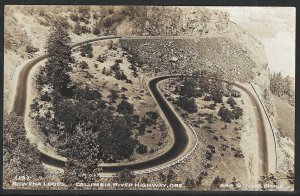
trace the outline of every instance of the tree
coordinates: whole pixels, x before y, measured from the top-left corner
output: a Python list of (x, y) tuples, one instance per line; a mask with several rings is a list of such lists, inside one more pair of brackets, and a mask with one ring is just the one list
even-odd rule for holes
[(195, 78), (189, 77), (185, 77), (187, 78), (184, 78), (183, 82), (179, 89), (179, 95), (183, 96), (187, 96), (188, 98), (192, 97), (196, 97), (197, 95), (197, 80), (196, 82)]
[(117, 108), (117, 112), (121, 113), (122, 114), (132, 114), (133, 112), (133, 105), (126, 101), (127, 100), (123, 100), (119, 103), (121, 104), (118, 104)]
[(81, 51), (81, 56), (86, 57), (93, 58), (93, 48), (91, 43), (87, 43), (79, 47), (80, 53)]
[(236, 104), (236, 101), (232, 98), (234, 97), (230, 97), (229, 99), (228, 97), (227, 103), (231, 106), (229, 107), (234, 108)]
[(62, 93), (66, 89), (70, 82), (70, 77), (67, 72), (71, 63), (73, 60), (71, 56), (71, 44), (70, 46), (71, 41), (69, 36), (66, 30), (58, 21), (53, 28), (48, 40), (46, 48), (49, 55), (46, 64), (45, 68), (46, 74), (48, 79), (52, 85), (54, 90)]
[(148, 147), (146, 145), (142, 144), (140, 144), (136, 150), (139, 154), (143, 154), (147, 152), (148, 151)]
[(209, 85), (210, 85), (209, 89), (211, 96), (212, 100), (216, 102), (217, 103), (221, 103), (223, 102), (222, 99), (224, 92), (224, 85), (222, 81), (221, 82), (222, 76), (220, 74), (216, 73), (214, 74), (212, 74)]
[(80, 68), (83, 69), (88, 69), (89, 67), (89, 65), (84, 61), (82, 61), (79, 65)]
[(234, 116), (231, 111), (226, 108), (227, 107), (222, 106), (219, 111), (218, 114), (221, 118), (222, 120), (226, 122), (231, 123), (231, 121), (234, 117)]
[(179, 106), (183, 109), (189, 112), (190, 113), (194, 113), (198, 111), (197, 106), (195, 102), (195, 99), (193, 98), (189, 98), (186, 96), (180, 96), (176, 102), (178, 105)]
[(111, 103), (115, 103), (115, 101), (118, 97), (119, 98), (118, 92), (117, 91), (112, 89), (110, 92), (111, 94), (107, 97), (109, 98)]
[(3, 178), (4, 182), (3, 185), (8, 187), (11, 186), (11, 180), (13, 180), (15, 176), (30, 176), (30, 178), (39, 181), (43, 180), (46, 174), (43, 166), (41, 160), (40, 154), (35, 146), (34, 147), (26, 137), (26, 130), (25, 130), (23, 117), (19, 117), (14, 112), (9, 114), (4, 114), (3, 131)]
[(211, 185), (212, 190), (213, 189), (220, 188), (221, 184), (224, 184), (226, 182), (224, 178), (220, 178), (219, 176), (216, 176)]
[(100, 30), (96, 27), (94, 27), (93, 32), (94, 35), (99, 35), (100, 34)]
[(159, 116), (157, 112), (151, 111), (145, 113), (145, 117), (143, 119), (144, 123), (147, 125), (155, 124)]
[(241, 117), (243, 113), (243, 109), (239, 107), (235, 107), (232, 111), (232, 113), (235, 119), (239, 119), (240, 117), (240, 115)]
[(73, 32), (74, 33), (78, 35), (81, 35), (82, 33), (81, 26), (79, 22), (77, 21), (74, 27)]
[(137, 143), (136, 140), (131, 137), (132, 133), (131, 130), (132, 128), (125, 118), (121, 117), (115, 117), (112, 122), (107, 126), (109, 126), (108, 130), (99, 134), (98, 141), (101, 151), (101, 157), (102, 157), (104, 161), (112, 162), (128, 158), (133, 154), (134, 150), (135, 147)]

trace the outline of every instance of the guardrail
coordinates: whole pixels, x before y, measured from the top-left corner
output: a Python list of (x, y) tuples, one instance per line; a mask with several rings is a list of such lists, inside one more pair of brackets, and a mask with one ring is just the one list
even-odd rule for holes
[(250, 84), (258, 99), (265, 113), (269, 123), (270, 127), (272, 131), (273, 138), (275, 146), (275, 153), (276, 159), (275, 157), (276, 161), (275, 159), (276, 163), (275, 163), (276, 165), (276, 173), (278, 169), (278, 163), (277, 148), (277, 143), (274, 131), (270, 120), (267, 112), (264, 105), (261, 100), (258, 94), (253, 85), (253, 84), (250, 83)]

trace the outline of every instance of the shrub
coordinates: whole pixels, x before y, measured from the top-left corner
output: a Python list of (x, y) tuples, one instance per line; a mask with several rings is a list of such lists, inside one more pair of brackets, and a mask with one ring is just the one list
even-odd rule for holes
[(122, 72), (124, 71), (119, 70), (115, 72), (115, 78), (118, 80), (126, 80), (127, 83), (130, 83), (128, 79), (127, 80), (127, 76)]
[(235, 107), (232, 111), (232, 113), (235, 119), (239, 119), (240, 117), (240, 115), (241, 117), (243, 113), (243, 109), (239, 107)]
[(145, 132), (146, 126), (144, 122), (141, 122), (138, 128), (138, 130), (140, 134), (144, 134)]
[(41, 101), (43, 101), (50, 102), (52, 100), (48, 93), (49, 92), (46, 92), (42, 94), (41, 97)]
[(226, 108), (227, 107), (222, 106), (219, 111), (218, 114), (221, 118), (222, 120), (226, 122), (231, 123), (231, 118), (232, 120), (234, 116), (231, 111)]
[(77, 22), (79, 19), (78, 15), (72, 14), (71, 13), (70, 19), (75, 22)]
[(210, 108), (208, 109), (215, 110), (215, 108), (216, 104), (211, 104), (207, 107)]
[(82, 34), (81, 25), (77, 22), (74, 27), (73, 32), (74, 33), (78, 35), (81, 35)]
[(195, 102), (195, 99), (193, 98), (189, 98), (186, 96), (180, 96), (176, 102), (178, 105), (179, 106), (183, 109), (189, 112), (190, 113), (194, 113), (198, 111), (197, 106)]
[(83, 69), (88, 69), (89, 68), (88, 64), (84, 61), (82, 61), (79, 65), (80, 68)]
[(38, 50), (39, 52), (39, 49), (35, 47), (31, 46), (26, 46), (26, 52), (30, 54), (33, 53), (37, 52)]
[(91, 33), (91, 31), (88, 27), (84, 26), (81, 26), (79, 22), (77, 22), (74, 27), (73, 32), (74, 33), (78, 35), (84, 34), (87, 33)]
[(99, 55), (97, 59), (95, 59), (101, 63), (103, 63), (107, 60), (107, 56), (105, 55)]
[(231, 98), (228, 98), (227, 103), (231, 106), (229, 107), (234, 108), (235, 104), (236, 106), (236, 101), (232, 98), (234, 97), (229, 97)]
[(119, 103), (121, 104), (118, 104), (117, 108), (117, 112), (121, 113), (122, 114), (132, 114), (133, 112), (133, 105), (126, 101), (127, 100), (123, 100)]
[(116, 63), (120, 64), (121, 63), (124, 61), (121, 59), (116, 59), (115, 62)]
[(111, 71), (114, 72), (120, 71), (120, 65), (118, 63), (114, 63), (110, 68)]
[(211, 160), (213, 155), (211, 152), (207, 151), (206, 152), (206, 158), (207, 160)]
[(115, 103), (115, 101), (118, 97), (119, 98), (118, 92), (115, 90), (111, 90), (110, 92), (111, 94), (107, 97), (110, 99), (111, 103)]
[(234, 155), (234, 157), (240, 158), (244, 158), (244, 156), (241, 150), (237, 150)]
[(206, 118), (207, 122), (211, 124), (212, 122), (213, 124), (213, 114), (207, 114), (205, 120)]
[(102, 74), (104, 75), (108, 74), (107, 73), (105, 66), (102, 70)]
[(211, 99), (211, 97), (207, 95), (205, 95), (204, 100), (206, 101), (210, 101)]
[(211, 185), (211, 188), (220, 188), (220, 185), (225, 183), (226, 182), (224, 178), (220, 178), (218, 175), (217, 178), (216, 176)]
[(222, 103), (223, 102), (222, 98), (223, 96), (221, 92), (219, 91), (215, 92), (214, 91), (211, 95), (211, 99), (216, 103)]
[(79, 49), (81, 53), (81, 56), (85, 57), (86, 56), (90, 58), (93, 58), (93, 48), (91, 43), (86, 43), (88, 44), (85, 44), (81, 46), (80, 47)]
[(3, 185), (7, 188), (11, 187), (11, 182), (15, 176), (23, 175), (25, 176), (29, 176), (33, 179), (45, 180), (46, 172), (42, 164), (40, 154), (36, 147), (31, 143), (26, 136), (26, 131), (24, 125), (24, 121), (23, 117), (18, 116), (12, 112), (9, 114), (4, 114), (3, 125)]
[(94, 36), (95, 35), (99, 35), (100, 34), (100, 30), (98, 28), (94, 28), (93, 31)]
[(231, 92), (231, 96), (232, 96), (236, 98), (241, 97), (241, 93), (238, 91), (233, 89)]
[(142, 144), (140, 144), (137, 148), (137, 150), (136, 148), (137, 153), (142, 154), (146, 153), (148, 151), (148, 147), (146, 145)]

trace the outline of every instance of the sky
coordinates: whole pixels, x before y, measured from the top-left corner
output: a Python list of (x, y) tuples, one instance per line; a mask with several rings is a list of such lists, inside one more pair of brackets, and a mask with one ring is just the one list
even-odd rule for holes
[(230, 15), (230, 19), (234, 22), (239, 26), (258, 39), (265, 47), (266, 52), (268, 60), (268, 64), (271, 72), (281, 72), (285, 76), (289, 75), (290, 76), (295, 77), (295, 8), (289, 7), (216, 7), (219, 9), (226, 10)]

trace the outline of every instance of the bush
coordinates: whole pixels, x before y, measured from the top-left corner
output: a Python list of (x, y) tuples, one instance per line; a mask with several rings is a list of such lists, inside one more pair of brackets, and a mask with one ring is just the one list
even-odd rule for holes
[(84, 34), (87, 33), (91, 33), (91, 31), (88, 27), (84, 26), (81, 26), (79, 22), (77, 22), (74, 27), (73, 32), (74, 33), (78, 35)]
[(244, 156), (241, 150), (237, 150), (234, 155), (234, 157), (240, 158), (244, 158)]
[(211, 160), (213, 155), (211, 152), (207, 151), (206, 152), (206, 158), (207, 160)]
[(78, 15), (72, 14), (71, 13), (70, 19), (75, 22), (77, 22), (79, 19)]
[(236, 98), (241, 97), (241, 93), (238, 91), (233, 89), (231, 93), (231, 97), (232, 96)]
[(213, 181), (211, 185), (211, 188), (220, 188), (220, 185), (225, 183), (226, 182), (224, 178), (220, 178), (218, 175)]
[(234, 108), (235, 104), (236, 106), (236, 101), (232, 98), (234, 97), (229, 97), (231, 98), (228, 98), (227, 103), (231, 106), (229, 107)]
[(139, 126), (138, 129), (138, 130), (140, 134), (144, 134), (145, 133), (146, 125), (143, 121), (142, 121)]
[(211, 124), (212, 122), (213, 124), (213, 114), (207, 114), (205, 120), (206, 118), (207, 122)]
[(84, 61), (82, 61), (79, 65), (80, 68), (83, 69), (88, 69), (89, 68), (88, 64)]
[(103, 63), (107, 60), (107, 56), (105, 55), (99, 55), (97, 59), (95, 59), (101, 63)]
[(114, 63), (110, 68), (111, 71), (114, 72), (120, 71), (120, 65), (118, 63)]
[(148, 151), (148, 147), (146, 145), (140, 144), (137, 148), (137, 150), (136, 148), (137, 153), (142, 154), (146, 153)]
[(223, 94), (222, 93), (218, 91), (219, 92), (213, 92), (211, 95), (211, 99), (216, 103), (223, 103), (222, 96), (223, 98)]
[(111, 90), (110, 92), (111, 94), (107, 97), (110, 99), (111, 103), (115, 103), (115, 101), (118, 97), (119, 98), (118, 92), (115, 90)]
[(221, 118), (222, 120), (226, 122), (231, 123), (231, 119), (232, 120), (234, 116), (231, 111), (226, 108), (227, 107), (222, 106), (219, 111), (218, 114)]
[(127, 83), (130, 83), (128, 79), (127, 80), (127, 76), (122, 72), (124, 71), (119, 70), (115, 72), (115, 78), (118, 80), (123, 80), (121, 81), (126, 80)]
[(100, 34), (100, 30), (98, 28), (94, 28), (93, 31), (94, 36), (95, 35), (99, 35)]
[(207, 95), (205, 95), (204, 100), (206, 101), (210, 101), (211, 99), (211, 97)]
[(31, 46), (26, 46), (26, 52), (30, 54), (34, 53), (38, 51), (39, 51), (39, 49), (35, 47)]
[(49, 96), (48, 92), (46, 92), (42, 94), (41, 97), (41, 101), (44, 101), (49, 102), (53, 99)]
[(81, 46), (80, 47), (79, 49), (81, 53), (81, 56), (86, 57), (86, 56), (90, 58), (93, 58), (93, 48), (91, 43), (86, 43), (88, 44), (85, 44)]
[(121, 63), (124, 61), (121, 59), (116, 59), (115, 62), (116, 63), (120, 64)]
[(240, 115), (241, 117), (243, 113), (243, 109), (239, 107), (235, 107), (232, 111), (232, 113), (235, 119), (239, 119), (240, 117)]
[(180, 96), (176, 102), (178, 105), (179, 106), (183, 109), (189, 112), (190, 113), (194, 113), (198, 111), (197, 106), (195, 102), (195, 99), (193, 98), (189, 98), (186, 96)]
[(74, 27), (73, 32), (74, 33), (78, 35), (81, 35), (82, 34), (81, 25), (77, 22)]
[(121, 104), (118, 104), (117, 108), (117, 112), (121, 113), (122, 114), (126, 114), (124, 115), (128, 114), (132, 114), (133, 112), (133, 105), (126, 101), (127, 100), (123, 100), (119, 103)]
[(9, 114), (4, 114), (3, 125), (3, 185), (6, 188), (11, 188), (11, 182), (15, 176), (21, 176), (19, 175), (30, 176), (34, 180), (36, 179), (41, 180), (45, 180), (46, 172), (43, 165), (41, 161), (40, 153), (34, 145), (30, 143), (29, 139), (26, 136), (26, 131), (24, 125), (24, 121), (23, 117), (18, 116), (13, 112)]

